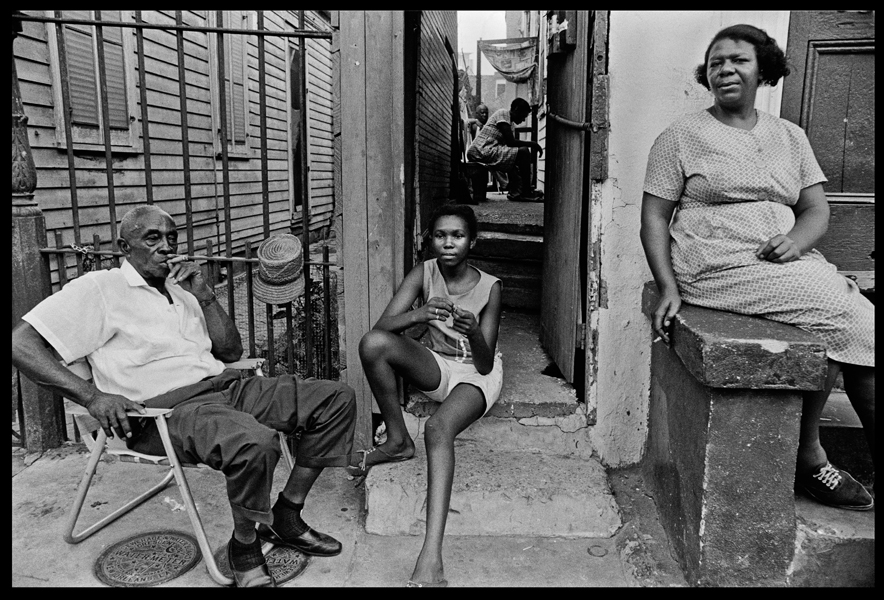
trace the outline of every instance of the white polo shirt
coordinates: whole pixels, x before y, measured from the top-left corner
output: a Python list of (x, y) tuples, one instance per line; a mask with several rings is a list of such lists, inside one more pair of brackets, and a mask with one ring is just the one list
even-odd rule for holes
[(118, 394), (134, 401), (142, 401), (222, 372), (225, 366), (211, 354), (211, 342), (202, 310), (194, 296), (177, 285), (166, 285), (173, 302), (148, 284), (125, 259), (120, 268), (90, 272), (68, 283), (63, 289), (47, 298), (22, 317), (44, 337), (67, 363), (86, 356), (92, 368), (95, 385), (104, 392)]

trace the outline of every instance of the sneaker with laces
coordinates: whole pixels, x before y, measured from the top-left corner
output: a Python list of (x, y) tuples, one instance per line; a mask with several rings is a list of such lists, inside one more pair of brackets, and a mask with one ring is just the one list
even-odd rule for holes
[(862, 484), (857, 481), (847, 472), (834, 467), (831, 463), (827, 462), (824, 466), (805, 474), (797, 476), (797, 485), (807, 494), (822, 504), (838, 508), (852, 510), (870, 510), (874, 505), (873, 498)]

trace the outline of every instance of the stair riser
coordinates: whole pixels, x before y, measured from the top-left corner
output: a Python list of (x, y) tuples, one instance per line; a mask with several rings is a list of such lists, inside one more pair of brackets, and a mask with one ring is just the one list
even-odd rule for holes
[(505, 259), (483, 258), (471, 257), (470, 262), (475, 267), (501, 279), (503, 286), (502, 304), (506, 308), (512, 308), (535, 311), (540, 309), (542, 280), (541, 275), (541, 261), (529, 260), (510, 261)]
[(821, 424), (819, 431), (820, 442), (825, 450), (829, 460), (838, 467), (845, 470), (864, 485), (871, 485), (874, 480), (875, 468), (863, 430), (859, 427), (844, 427), (828, 426)]
[(480, 232), (492, 231), (502, 233), (508, 233), (524, 235), (531, 235), (542, 236), (544, 232), (542, 224), (518, 223), (488, 222), (482, 222), (479, 226)]
[[(559, 419), (557, 424), (542, 425), (522, 424), (518, 420), (485, 417), (472, 424), (457, 437), (464, 441), (475, 441), (503, 451), (541, 452), (554, 455), (570, 456), (589, 459), (593, 456), (593, 449), (588, 438), (588, 430), (585, 417), (576, 414), (566, 419)], [(423, 431), (427, 417), (417, 417), (408, 413), (403, 413), (410, 433)]]
[(504, 287), (502, 298), (502, 304), (504, 308), (513, 308), (522, 310), (539, 311), (541, 306), (541, 293), (538, 285), (537, 287), (527, 288), (522, 288)]
[(793, 564), (794, 569), (789, 578), (789, 586), (794, 587), (875, 587), (875, 539), (848, 539), (819, 534), (802, 526), (798, 533), (798, 546)]
[[(573, 414), (577, 406), (558, 402), (542, 403), (521, 402), (521, 392), (517, 389), (509, 390), (505, 382), (500, 397), (486, 414), (485, 418), (495, 417), (504, 419), (511, 418), (521, 418), (544, 417), (548, 418), (565, 417)], [(424, 417), (431, 416), (438, 407), (439, 403), (429, 399), (419, 391), (411, 391), (409, 395), (408, 412), (418, 417)]]
[(470, 260), (470, 264), (477, 268), (504, 280), (505, 282), (510, 279), (522, 279), (526, 281), (535, 281), (539, 282), (542, 278), (542, 264), (540, 260), (523, 260), (513, 261), (499, 258), (478, 256), (471, 252)]
[(499, 238), (491, 239), (484, 238), (480, 236), (477, 241), (472, 254), (478, 257), (499, 257), (520, 260), (536, 260), (542, 257), (543, 247), (542, 240), (524, 240), (502, 239)]

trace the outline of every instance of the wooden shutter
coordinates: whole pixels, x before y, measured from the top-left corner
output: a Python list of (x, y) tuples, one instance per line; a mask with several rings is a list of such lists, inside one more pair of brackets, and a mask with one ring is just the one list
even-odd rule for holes
[[(105, 59), (107, 74), (108, 99), (109, 107), (108, 122), (111, 128), (121, 129), (125, 130), (129, 128), (125, 80), (125, 70), (123, 52), (122, 28), (116, 27), (104, 27), (103, 32)], [(102, 11), (102, 20), (115, 21), (122, 21), (121, 11)]]
[[(76, 125), (98, 128), (99, 124), (99, 107), (94, 59), (92, 32), (91, 27), (76, 25), (65, 25), (65, 46), (67, 61), (68, 78), (72, 108), (71, 114), (72, 122)], [(80, 19), (91, 19), (91, 11), (63, 11), (63, 18)]]
[[(98, 128), (100, 103), (94, 41), (94, 31), (92, 27), (80, 25), (65, 25), (65, 41), (72, 110), (72, 122), (77, 126)], [(103, 29), (107, 75), (109, 114), (107, 119), (111, 127), (125, 130), (129, 128), (125, 83), (125, 78), (121, 29), (117, 27), (107, 27)], [(77, 19), (93, 19), (93, 11), (63, 11), (64, 18)], [(121, 20), (121, 11), (107, 11), (104, 17), (109, 20)]]
[[(240, 34), (226, 34), (225, 39), (225, 62), (226, 70), (224, 87), (227, 98), (228, 116), (227, 114), (228, 133), (230, 140), (234, 145), (246, 143), (246, 88), (244, 78), (244, 60), (246, 39)], [(224, 28), (243, 28), (243, 11), (223, 11)]]

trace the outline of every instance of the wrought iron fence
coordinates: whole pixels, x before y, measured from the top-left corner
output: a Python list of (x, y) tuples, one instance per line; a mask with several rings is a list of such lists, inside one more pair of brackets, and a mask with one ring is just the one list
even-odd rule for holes
[[(245, 241), (244, 256), (234, 256), (231, 217), (230, 167), (228, 153), (229, 134), (225, 93), (219, 95), (220, 151), (225, 232), (224, 247), (215, 252), (209, 239), (200, 255), (195, 247), (188, 118), (182, 118), (180, 124), (183, 179), (182, 194), (186, 211), (186, 254), (201, 264), (220, 298), (226, 295), (227, 312), (236, 322), (250, 357), (266, 357), (270, 376), (282, 371), (308, 377), (339, 378), (336, 297), (337, 269), (329, 259), (329, 244), (321, 245), (321, 258), (310, 256), (310, 190), (306, 150), (301, 152), (300, 187), (304, 219), (301, 228), (304, 262), (305, 295), (286, 305), (264, 305), (263, 320), (252, 293), (255, 264), (250, 241)], [(159, 29), (174, 33), (177, 41), (177, 69), (181, 115), (187, 114), (184, 32), (214, 32), (217, 40), (218, 80), (225, 81), (224, 36), (257, 36), (259, 134), (261, 169), (261, 208), (264, 237), (270, 236), (266, 71), (265, 37), (300, 38), (331, 38), (331, 32), (305, 29), (304, 11), (298, 11), (298, 28), (290, 31), (264, 30), (264, 11), (257, 11), (257, 29), (184, 25), (181, 11), (175, 11), (175, 26), (145, 23), (141, 11), (135, 11), (134, 22), (102, 20), (100, 11), (94, 11), (92, 19), (63, 18), (60, 10), (51, 17), (14, 13), (14, 19), (57, 24), (55, 41), (59, 56), (61, 96), (70, 191), (71, 222), (75, 243), (65, 245), (59, 230), (44, 248), (34, 248), (41, 253), (47, 273), (57, 270), (59, 288), (69, 281), (69, 255), (75, 256), (75, 277), (92, 270), (117, 266), (122, 253), (114, 249), (118, 224), (110, 127), (103, 127), (110, 244), (105, 249), (98, 234), (89, 243), (81, 238), (81, 208), (78, 202), (74, 139), (72, 133), (71, 89), (68, 81), (64, 25), (92, 26), (99, 42), (96, 46), (99, 97), (102, 114), (108, 115), (108, 78), (102, 32), (110, 27), (135, 29), (140, 97), (146, 202), (154, 204), (150, 122), (147, 113), (144, 30)], [(297, 87), (302, 108), (307, 106), (306, 52), (301, 51)], [(307, 110), (300, 110), (300, 148), (308, 148)], [(19, 405), (20, 433), (14, 435), (13, 443), (25, 445), (23, 413)], [(223, 23), (222, 11), (216, 11), (216, 23)]]

